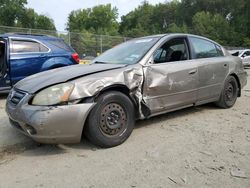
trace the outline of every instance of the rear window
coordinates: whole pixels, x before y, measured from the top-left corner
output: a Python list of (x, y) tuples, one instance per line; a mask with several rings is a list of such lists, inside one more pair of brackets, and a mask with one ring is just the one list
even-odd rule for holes
[(52, 45), (56, 46), (58, 48), (68, 51), (73, 52), (74, 50), (67, 44), (62, 40), (49, 40), (48, 42)]
[(32, 53), (37, 52), (48, 52), (49, 50), (49, 49), (40, 43), (36, 42), (37, 41), (21, 40), (14, 40), (16, 39), (12, 40), (12, 44), (11, 51), (13, 53), (27, 53), (34, 52)]
[(221, 48), (217, 45), (207, 40), (202, 39), (193, 37), (190, 37), (190, 41), (193, 47), (193, 58), (197, 59), (202, 58), (206, 58), (219, 57), (224, 56), (224, 55)]

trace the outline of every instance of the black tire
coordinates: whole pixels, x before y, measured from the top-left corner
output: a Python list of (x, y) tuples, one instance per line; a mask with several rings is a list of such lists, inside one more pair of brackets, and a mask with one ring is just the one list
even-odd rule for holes
[(124, 94), (120, 92), (114, 91), (110, 91), (100, 95), (97, 99), (95, 107), (92, 109), (88, 117), (86, 126), (84, 130), (84, 135), (93, 143), (101, 147), (106, 147), (104, 148), (113, 147), (119, 145), (125, 141), (130, 135), (133, 130), (135, 122), (134, 107), (132, 101)]
[(229, 76), (226, 80), (223, 88), (221, 94), (219, 101), (216, 102), (216, 105), (222, 108), (229, 108), (233, 106), (234, 105), (236, 101), (238, 96), (239, 88), (237, 80), (233, 76)]

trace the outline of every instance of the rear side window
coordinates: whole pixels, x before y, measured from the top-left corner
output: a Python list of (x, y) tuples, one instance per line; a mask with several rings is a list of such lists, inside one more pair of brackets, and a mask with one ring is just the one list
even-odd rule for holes
[(12, 45), (11, 52), (14, 53), (27, 53), (34, 52), (32, 53), (37, 52), (37, 53), (44, 52), (48, 52), (49, 50), (48, 48), (41, 44), (35, 41), (23, 40), (12, 40)]
[(58, 48), (68, 51), (73, 52), (74, 50), (62, 40), (49, 40), (48, 42), (52, 45), (56, 46)]
[(193, 58), (197, 59), (202, 58), (206, 58), (219, 57), (224, 56), (222, 49), (217, 45), (209, 41), (203, 39), (192, 37), (189, 38), (193, 48)]

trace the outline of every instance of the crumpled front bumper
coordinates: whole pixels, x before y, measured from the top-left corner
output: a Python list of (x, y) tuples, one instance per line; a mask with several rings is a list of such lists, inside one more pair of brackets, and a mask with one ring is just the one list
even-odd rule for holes
[(89, 103), (69, 105), (51, 106), (39, 106), (29, 105), (28, 102), (31, 96), (27, 94), (16, 106), (10, 101), (10, 97), (8, 97), (6, 105), (6, 111), (10, 119), (11, 125), (19, 130), (26, 135), (30, 137), (36, 141), (42, 143), (48, 143), (52, 144), (59, 143), (76, 143), (80, 142), (85, 121), (90, 111), (96, 103)]

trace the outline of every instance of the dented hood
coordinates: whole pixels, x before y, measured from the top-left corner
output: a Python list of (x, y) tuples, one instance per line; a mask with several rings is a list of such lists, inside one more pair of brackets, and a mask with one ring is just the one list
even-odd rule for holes
[(41, 89), (42, 89), (51, 85), (68, 81), (79, 77), (96, 73), (109, 70), (121, 68), (127, 66), (125, 65), (119, 64), (121, 65), (115, 64), (91, 64), (87, 65), (76, 65), (59, 68), (39, 73), (28, 77), (18, 82), (14, 87), (21, 90), (25, 91), (29, 93), (34, 93)]

